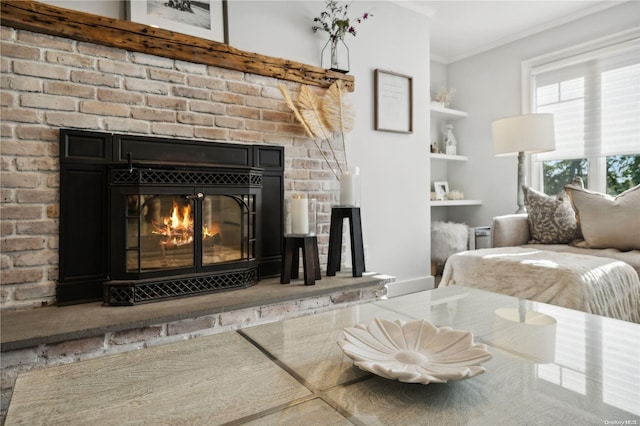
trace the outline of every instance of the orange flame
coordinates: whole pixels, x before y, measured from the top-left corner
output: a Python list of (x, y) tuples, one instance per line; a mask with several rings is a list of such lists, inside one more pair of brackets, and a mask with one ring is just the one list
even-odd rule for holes
[(213, 223), (215, 224), (212, 224), (208, 227), (207, 225), (203, 225), (203, 239), (208, 237), (212, 237), (220, 233), (220, 229), (218, 225), (218, 224)]
[[(175, 199), (169, 216), (163, 219), (163, 225), (153, 224), (155, 229), (153, 233), (167, 237), (160, 240), (160, 245), (165, 247), (170, 246), (180, 246), (193, 242), (194, 219), (193, 218), (190, 204), (184, 205), (181, 212)], [(214, 236), (219, 234), (220, 230), (218, 224), (213, 224), (208, 227), (204, 224), (202, 234), (203, 239)]]

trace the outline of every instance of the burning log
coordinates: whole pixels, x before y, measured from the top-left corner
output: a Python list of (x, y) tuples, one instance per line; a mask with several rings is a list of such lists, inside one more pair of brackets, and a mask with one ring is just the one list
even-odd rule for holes
[[(174, 199), (172, 209), (169, 217), (164, 218), (162, 225), (154, 221), (152, 223), (154, 229), (153, 234), (164, 236), (160, 241), (160, 245), (163, 250), (169, 248), (175, 248), (193, 243), (194, 239), (194, 221), (191, 209), (191, 204), (187, 204), (183, 206), (181, 211), (176, 201)], [(219, 226), (216, 223), (208, 226), (204, 225), (202, 231), (202, 240), (212, 239), (213, 244), (218, 244), (222, 242)]]

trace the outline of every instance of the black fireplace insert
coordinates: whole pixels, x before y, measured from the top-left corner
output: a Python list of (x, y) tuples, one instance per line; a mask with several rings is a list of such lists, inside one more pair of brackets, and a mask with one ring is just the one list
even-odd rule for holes
[(281, 258), (283, 179), (283, 149), (279, 146), (235, 144), (63, 130), (61, 136), (60, 271), (57, 289), (58, 304), (78, 303), (101, 299), (109, 305), (132, 305), (166, 299), (247, 287), (257, 283), (259, 279), (278, 275)]

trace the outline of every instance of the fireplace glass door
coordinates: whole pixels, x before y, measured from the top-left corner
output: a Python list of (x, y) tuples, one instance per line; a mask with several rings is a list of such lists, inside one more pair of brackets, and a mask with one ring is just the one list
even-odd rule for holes
[(255, 256), (255, 226), (254, 195), (224, 195), (220, 194), (208, 195), (198, 193), (194, 195), (177, 195), (127, 194), (126, 236), (126, 272), (131, 273), (148, 272), (165, 269), (190, 268), (205, 267), (223, 263), (250, 259)]
[(203, 222), (202, 230), (203, 236), (202, 266), (213, 265), (219, 263), (254, 258), (254, 239), (252, 235), (254, 227), (255, 214), (250, 214), (253, 210), (253, 196), (245, 195), (246, 196), (206, 195), (202, 201)]

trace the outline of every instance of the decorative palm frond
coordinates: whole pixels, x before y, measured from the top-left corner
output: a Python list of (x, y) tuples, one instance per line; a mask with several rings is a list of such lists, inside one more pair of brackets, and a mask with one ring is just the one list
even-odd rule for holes
[(324, 152), (318, 143), (316, 134), (312, 130), (298, 109), (295, 105), (286, 87), (281, 84), (278, 87), (284, 98), (287, 105), (292, 111), (297, 119), (303, 127), (308, 136), (313, 140), (320, 153), (332, 172), (333, 172), (335, 176), (335, 172)]
[(348, 171), (348, 163), (346, 153), (345, 133), (352, 130), (354, 121), (354, 117), (353, 108), (351, 104), (347, 102), (344, 96), (344, 88), (341, 80), (336, 80), (330, 87), (325, 94), (322, 100), (322, 112), (324, 121), (327, 128), (334, 132), (339, 132), (341, 135), (344, 155), (345, 157), (345, 167)]
[(315, 140), (317, 137), (312, 131), (302, 116), (300, 112), (293, 102), (288, 90), (284, 85), (280, 84), (278, 87), (280, 91), (284, 98), (287, 105), (292, 111), (297, 120), (298, 120), (305, 130), (305, 131), (309, 137)]
[[(348, 164), (345, 139), (345, 133), (352, 130), (354, 122), (353, 106), (345, 99), (345, 89), (342, 81), (336, 80), (329, 88), (321, 98), (305, 85), (301, 85), (298, 100), (298, 106), (295, 105), (286, 87), (282, 84), (278, 86), (289, 108), (293, 111), (294, 115), (304, 128), (307, 134), (314, 142), (328, 166), (337, 178), (336, 169), (342, 174), (348, 169)], [(341, 166), (332, 143), (333, 133), (341, 133), (345, 165), (345, 169)], [(318, 138), (326, 141), (332, 154), (336, 167), (332, 166), (318, 142)]]
[(299, 95), (298, 103), (302, 116), (313, 132), (315, 134), (321, 136), (327, 141), (334, 160), (341, 174), (344, 172), (337, 157), (329, 135), (332, 132), (327, 127), (323, 118), (322, 105), (322, 99), (316, 95), (313, 91), (306, 86), (302, 84)]
[(316, 135), (325, 139), (328, 139), (328, 135), (329, 131), (322, 120), (321, 107), (321, 100), (313, 91), (303, 84), (300, 88), (298, 99), (298, 105), (302, 116), (311, 129)]

